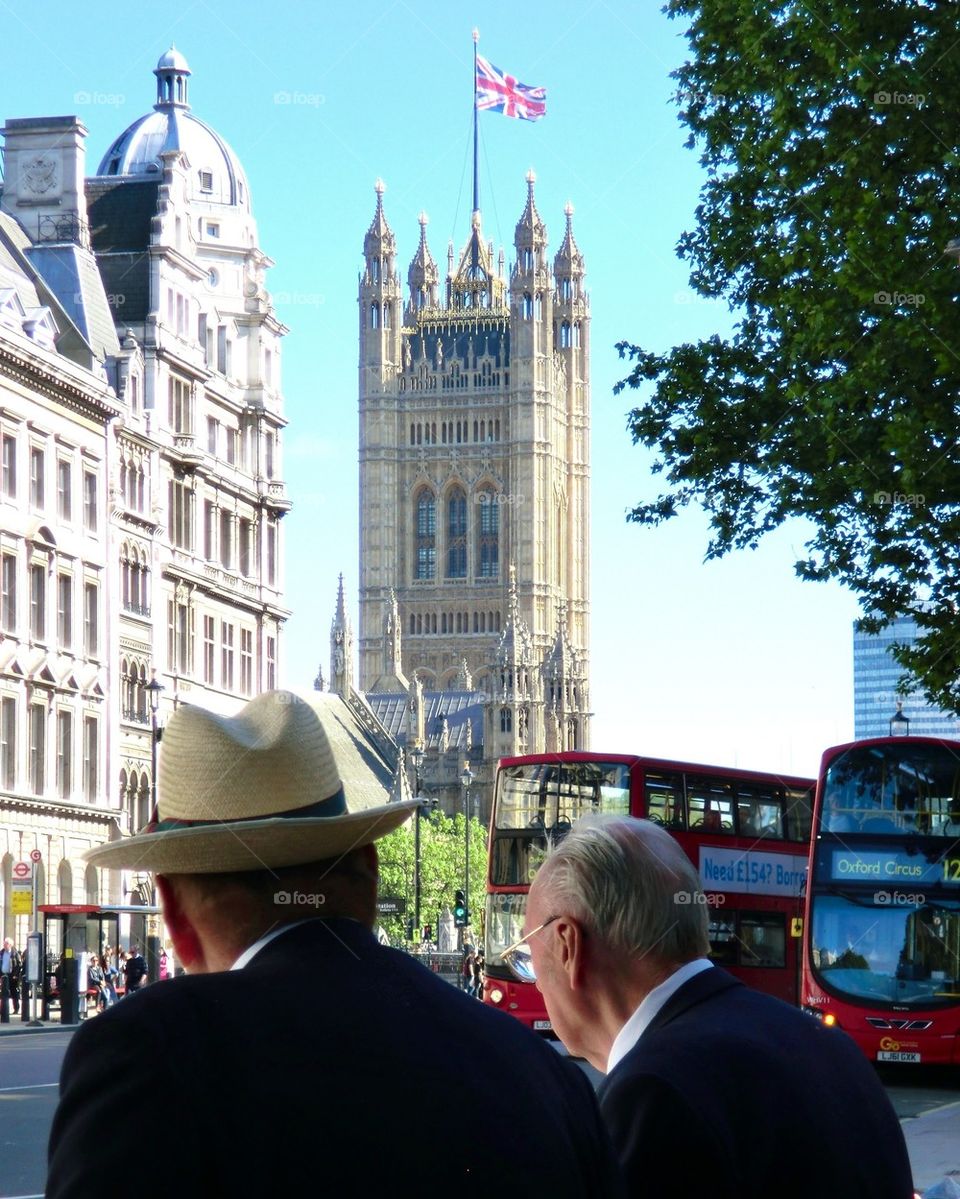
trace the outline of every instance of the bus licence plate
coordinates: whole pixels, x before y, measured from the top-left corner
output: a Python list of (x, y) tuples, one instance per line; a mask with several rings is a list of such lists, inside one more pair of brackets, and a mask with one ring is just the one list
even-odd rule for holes
[(902, 1051), (878, 1051), (877, 1060), (883, 1062), (916, 1063), (921, 1063), (921, 1058), (920, 1053)]
[(553, 1029), (550, 1020), (546, 1019), (538, 1019), (533, 1021), (533, 1030), (549, 1031)]

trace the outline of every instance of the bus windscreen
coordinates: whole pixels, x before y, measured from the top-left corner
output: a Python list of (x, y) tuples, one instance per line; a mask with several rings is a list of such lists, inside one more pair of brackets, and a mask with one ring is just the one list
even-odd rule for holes
[(539, 762), (534, 764), (516, 765), (502, 768), (500, 773), (496, 817), (498, 829), (521, 830), (565, 831), (577, 820), (589, 813), (629, 814), (629, 765), (621, 763), (586, 762)]
[(855, 745), (833, 760), (825, 774), (821, 810), (821, 831), (832, 833), (864, 833), (883, 835), (960, 836), (960, 754), (943, 744), (926, 742), (912, 745), (892, 742)]

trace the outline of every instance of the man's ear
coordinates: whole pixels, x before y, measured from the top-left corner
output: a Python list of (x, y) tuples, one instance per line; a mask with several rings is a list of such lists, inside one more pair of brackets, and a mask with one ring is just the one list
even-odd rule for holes
[(571, 990), (577, 990), (583, 986), (585, 962), (584, 955), (584, 935), (580, 924), (572, 917), (562, 917), (556, 921), (556, 936), (558, 940), (558, 952), (559, 962), (567, 978), (568, 984)]
[(158, 874), (156, 881), (163, 909), (163, 919), (170, 936), (178, 960), (185, 970), (194, 973), (206, 973), (205, 956), (201, 942), (190, 916), (183, 903), (183, 889), (176, 876), (169, 878)]

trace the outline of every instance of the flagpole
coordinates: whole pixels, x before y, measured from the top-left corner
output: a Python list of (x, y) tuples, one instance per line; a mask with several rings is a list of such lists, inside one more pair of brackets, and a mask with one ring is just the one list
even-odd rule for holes
[(473, 109), (473, 212), (477, 213), (479, 209), (478, 162), (478, 114), (477, 91), (477, 62), (479, 31), (475, 27), (473, 31), (474, 55), (474, 73), (473, 78), (474, 86)]

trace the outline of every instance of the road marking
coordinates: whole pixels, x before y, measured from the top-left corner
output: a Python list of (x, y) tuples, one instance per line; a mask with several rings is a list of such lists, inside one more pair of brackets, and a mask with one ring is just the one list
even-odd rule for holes
[[(54, 1082), (45, 1084), (32, 1084), (14, 1087), (0, 1088), (0, 1094), (18, 1092), (30, 1090), (57, 1087), (60, 1083)], [(12, 1197), (12, 1199), (20, 1199), (20, 1197)]]

